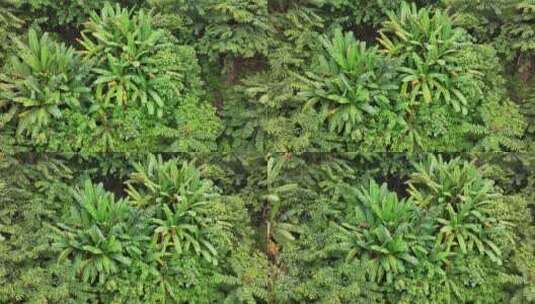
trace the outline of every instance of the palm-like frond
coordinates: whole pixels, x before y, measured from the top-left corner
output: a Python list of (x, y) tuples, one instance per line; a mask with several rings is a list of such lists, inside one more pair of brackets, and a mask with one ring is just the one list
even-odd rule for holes
[(0, 99), (10, 104), (12, 109), (16, 108), (17, 115), (14, 120), (17, 127), (17, 135), (27, 135), (38, 144), (46, 143), (50, 135), (49, 127), (62, 117), (62, 110), (69, 107), (77, 108), (86, 97), (88, 90), (85, 86), (85, 70), (73, 48), (55, 42), (45, 33), (40, 38), (34, 29), (30, 29), (28, 33), (28, 41), (24, 42), (17, 38), (13, 39), (17, 48), (17, 54), (12, 57), (6, 73), (0, 75), (0, 86), (4, 89), (0, 94)]
[(139, 224), (134, 222), (134, 212), (125, 200), (115, 200), (113, 194), (106, 192), (101, 185), (93, 185), (88, 179), (83, 188), (73, 192), (74, 204), (64, 222), (53, 226), (55, 243), (54, 247), (61, 251), (59, 262), (70, 260), (79, 277), (85, 282), (96, 284), (104, 284), (115, 274), (125, 267), (130, 265), (133, 257), (139, 257), (141, 253), (139, 241), (143, 240), (143, 235), (137, 235), (133, 232)]
[(213, 264), (217, 264), (217, 245), (213, 239), (214, 235), (218, 238), (223, 237), (230, 225), (225, 219), (216, 217), (212, 210), (219, 199), (219, 195), (210, 181), (201, 177), (200, 171), (191, 163), (184, 162), (180, 164), (177, 160), (164, 161), (161, 157), (150, 156), (144, 164), (135, 164), (136, 171), (131, 175), (127, 183), (127, 193), (137, 207), (147, 210), (150, 215), (153, 232), (153, 242), (158, 250), (165, 252), (173, 251), (179, 255), (191, 253), (202, 257)]

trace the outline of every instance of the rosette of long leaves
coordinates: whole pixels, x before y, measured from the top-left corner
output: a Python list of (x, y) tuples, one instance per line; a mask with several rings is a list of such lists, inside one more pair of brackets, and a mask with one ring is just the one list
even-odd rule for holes
[(216, 210), (220, 202), (216, 190), (210, 181), (201, 177), (201, 173), (192, 163), (186, 162), (180, 163), (176, 158), (165, 162), (161, 156), (157, 157), (151, 155), (144, 164), (134, 164), (135, 171), (127, 182), (128, 194), (136, 206), (145, 210), (150, 218), (154, 246), (162, 252), (174, 251), (178, 255), (191, 253), (202, 257), (211, 263), (217, 264), (217, 243), (228, 239), (225, 230), (229, 229), (229, 224), (222, 214), (218, 214)]
[(447, 162), (440, 157), (430, 156), (426, 161), (415, 165), (417, 171), (410, 176), (409, 185), (409, 191), (416, 204), (425, 208), (436, 218), (435, 228), (437, 233), (436, 246), (454, 254), (467, 254), (473, 252), (488, 256), (496, 263), (501, 264), (501, 249), (494, 243), (493, 238), (504, 232), (504, 223), (499, 222), (491, 213), (492, 207), (496, 204), (498, 195), (491, 181), (483, 178), (474, 164), (458, 159)]
[(409, 100), (413, 103), (426, 103), (437, 102), (449, 105), (456, 111), (466, 115), (472, 106), (467, 95), (465, 83), (480, 76), (477, 70), (473, 70), (468, 66), (462, 66), (459, 61), (462, 56), (462, 49), (471, 46), (465, 42), (464, 33), (461, 28), (455, 28), (451, 19), (443, 10), (432, 11), (426, 8), (418, 9), (414, 3), (410, 5), (403, 2), (399, 13), (389, 12), (389, 20), (384, 22), (379, 41), (383, 47), (383, 51), (390, 55), (401, 59), (400, 71), (402, 83), (400, 92), (401, 96)]
[(370, 280), (379, 282), (385, 280), (390, 283), (396, 274), (404, 273), (409, 268), (419, 264), (418, 257), (427, 254), (427, 249), (416, 240), (424, 241), (430, 238), (423, 235), (418, 235), (413, 228), (416, 209), (411, 200), (399, 199), (395, 193), (388, 191), (385, 184), (380, 186), (372, 180), (368, 188), (356, 189), (347, 186), (342, 196), (349, 205), (348, 213), (343, 222), (334, 224), (339, 228), (341, 235), (340, 249), (345, 253), (347, 262), (351, 262), (356, 259), (361, 263), (365, 264)]
[(332, 38), (322, 37), (323, 53), (318, 60), (318, 64), (313, 72), (306, 72), (305, 85), (300, 94), (307, 102), (307, 106), (319, 107), (326, 115), (330, 131), (361, 141), (366, 141), (370, 130), (383, 130), (385, 134), (397, 124), (402, 123), (403, 116), (397, 114), (403, 107), (396, 99), (398, 87), (395, 81), (395, 63), (381, 55), (376, 47), (368, 48), (364, 42), (360, 42), (355, 39), (352, 33), (343, 33), (338, 28)]
[(141, 254), (140, 241), (143, 240), (143, 235), (136, 232), (138, 225), (135, 214), (126, 200), (116, 200), (113, 195), (105, 190), (102, 185), (93, 185), (91, 181), (87, 180), (82, 188), (73, 192), (74, 203), (62, 222), (52, 227), (55, 233), (53, 246), (61, 251), (59, 258), (60, 262), (67, 260), (71, 261), (76, 272), (84, 282), (104, 284), (112, 279), (114, 275), (131, 266), (133, 256), (138, 258)]
[(28, 42), (23, 42), (17, 38), (13, 39), (17, 48), (17, 53), (13, 56), (4, 73), (0, 75), (0, 101), (10, 103), (16, 125), (16, 134), (21, 135), (27, 135), (38, 144), (45, 143), (50, 136), (50, 126), (56, 121), (62, 118), (62, 109), (69, 107), (79, 107), (81, 102), (88, 90), (84, 83), (85, 70), (78, 56), (72, 48), (53, 41), (45, 32), (40, 38), (34, 29), (30, 29), (28, 33)]
[(122, 8), (118, 5), (114, 7), (107, 3), (99, 14), (93, 13), (90, 20), (85, 25), (85, 30), (82, 34), (81, 44), (84, 48), (83, 53), (85, 57), (94, 63), (93, 71), (98, 75), (93, 83), (96, 100), (100, 102), (123, 106), (137, 104), (145, 107), (150, 115), (163, 116), (164, 101), (156, 87), (164, 73), (157, 68), (157, 64), (152, 59), (153, 55), (165, 46), (165, 41), (163, 31), (155, 29), (152, 24), (152, 15), (141, 10), (135, 14), (131, 11)]

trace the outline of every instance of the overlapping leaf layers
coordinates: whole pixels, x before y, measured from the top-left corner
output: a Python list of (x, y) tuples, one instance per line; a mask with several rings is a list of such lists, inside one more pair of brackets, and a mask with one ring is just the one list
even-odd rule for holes
[(72, 196), (72, 206), (61, 223), (55, 225), (54, 247), (61, 249), (60, 261), (67, 261), (75, 271), (79, 280), (92, 286), (97, 300), (106, 302), (117, 301), (161, 303), (174, 302), (182, 303), (192, 298), (201, 299), (202, 303), (209, 303), (220, 296), (219, 283), (225, 276), (217, 280), (210, 277), (221, 272), (228, 267), (226, 263), (242, 233), (235, 228), (243, 216), (239, 199), (221, 196), (210, 181), (201, 177), (200, 172), (193, 164), (175, 159), (165, 161), (160, 157), (150, 156), (145, 162), (136, 164), (126, 184), (127, 197), (119, 199), (99, 185), (94, 185), (89, 179)]
[[(388, 13), (389, 19), (383, 23), (379, 40), (381, 48), (367, 48), (364, 43), (356, 40), (351, 33), (344, 34), (338, 29), (332, 38), (324, 37), (322, 41), (324, 54), (318, 57), (315, 71), (307, 72), (306, 85), (301, 94), (308, 102), (308, 106), (315, 107), (322, 113), (330, 132), (339, 134), (332, 140), (343, 143), (344, 150), (434, 151), (449, 151), (452, 146), (455, 151), (477, 149), (498, 149), (502, 146), (512, 149), (522, 149), (522, 143), (513, 138), (522, 135), (525, 126), (517, 107), (505, 97), (502, 77), (488, 69), (484, 62), (497, 60), (491, 48), (471, 43), (468, 34), (460, 28), (456, 28), (448, 15), (440, 10), (417, 9), (415, 5), (403, 4), (399, 13)], [(506, 110), (515, 117), (506, 127), (496, 113)]]
[(31, 28), (28, 35), (28, 45), (17, 40), (18, 51), (2, 75), (2, 105), (7, 111), (2, 117), (3, 129), (20, 137), (18, 144), (50, 151), (95, 151), (144, 149), (164, 151), (200, 150), (205, 151), (215, 149), (215, 139), (221, 128), (214, 109), (203, 100), (204, 94), (199, 76), (200, 70), (193, 48), (180, 45), (164, 31), (154, 28), (152, 15), (142, 10), (136, 12), (107, 4), (99, 13), (94, 12), (84, 26), (80, 43), (83, 48), (80, 57), (74, 49), (55, 42), (46, 34), (40, 35)]
[[(474, 164), (461, 159), (444, 160), (430, 156), (409, 166), (404, 175), (409, 186), (392, 192), (393, 183), (379, 184), (374, 177), (341, 175), (334, 163), (325, 162), (332, 178), (338, 175), (338, 182), (328, 188), (325, 180), (317, 186), (324, 188), (300, 218), (303, 230), (298, 239), (281, 253), (280, 260), (288, 270), (279, 276), (282, 302), (293, 301), (333, 301), (337, 303), (365, 303), (380, 299), (389, 303), (447, 303), (451, 301), (465, 303), (478, 299), (497, 299), (504, 301), (509, 298), (504, 292), (507, 280), (512, 281), (506, 266), (513, 257), (514, 238), (522, 236), (512, 229), (518, 222), (511, 219), (510, 211), (521, 209), (525, 211), (525, 200), (518, 197), (504, 196), (491, 180), (484, 178)], [(355, 164), (350, 158), (345, 158), (345, 164)]]

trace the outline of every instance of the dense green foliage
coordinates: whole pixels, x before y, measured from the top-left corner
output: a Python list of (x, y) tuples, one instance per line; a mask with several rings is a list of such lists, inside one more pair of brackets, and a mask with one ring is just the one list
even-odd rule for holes
[(228, 1), (149, 0), (145, 1), (69, 1), (61, 4), (52, 1), (11, 0), (2, 4), (1, 26), (0, 73), (0, 132), (4, 150), (57, 151), (232, 151), (241, 150), (267, 152), (302, 151), (338, 152), (353, 151), (531, 151), (533, 146), (533, 107), (534, 34), (532, 29), (535, 7), (529, 0), (471, 2), (459, 0), (401, 2), (395, 1), (302, 0), (289, 2), (236, 0)]
[(85, 181), (82, 189), (74, 191), (72, 207), (65, 215), (64, 221), (54, 225), (53, 246), (59, 250), (59, 262), (67, 260), (81, 282), (90, 284), (95, 291), (95, 301), (106, 302), (162, 303), (183, 302), (190, 298), (199, 298), (204, 303), (210, 303), (212, 298), (218, 296), (217, 287), (206, 275), (220, 272), (219, 261), (228, 259), (228, 252), (232, 244), (240, 240), (237, 221), (243, 218), (239, 200), (220, 196), (210, 181), (202, 178), (199, 171), (191, 163), (185, 162), (181, 164), (174, 160), (166, 161), (151, 156), (142, 164), (134, 164), (130, 179), (126, 182), (128, 198), (117, 199), (100, 184), (96, 185), (89, 180)]
[(138, 149), (164, 151), (208, 151), (217, 149), (215, 141), (221, 130), (221, 124), (213, 108), (206, 102), (195, 51), (191, 47), (178, 44), (174, 38), (163, 30), (154, 28), (152, 15), (144, 10), (136, 12), (108, 4), (98, 13), (92, 12), (88, 21), (83, 24), (79, 50), (57, 43), (46, 34), (39, 34), (33, 28), (29, 29), (27, 42), (14, 38), (17, 49), (1, 75), (2, 132), (16, 138), (15, 144), (22, 149), (54, 151), (130, 151)]
[(109, 170), (100, 156), (58, 156), (26, 154), (2, 155), (0, 237), (1, 280), (0, 299), (6, 303), (369, 303), (529, 303), (534, 300), (533, 230), (534, 157), (526, 154), (510, 154), (505, 157), (494, 154), (459, 155), (405, 154), (277, 154), (261, 157), (251, 154), (236, 156), (228, 154), (136, 154), (131, 157), (107, 155), (120, 170)]
[(49, 240), (37, 236), (47, 236), (50, 232), (46, 226), (46, 222), (55, 222), (59, 215), (58, 211), (63, 209), (63, 205), (56, 202), (63, 199), (68, 188), (64, 182), (72, 178), (72, 172), (63, 164), (61, 159), (54, 159), (45, 156), (41, 158), (30, 154), (22, 156), (13, 157), (0, 154), (1, 180), (0, 185), (1, 199), (0, 220), (0, 303), (66, 303), (76, 303), (75, 295), (84, 296), (84, 286), (76, 283), (68, 275), (71, 270), (56, 262), (57, 256), (50, 246)]
[(110, 303), (257, 304), (462, 303), (466, 304), (535, 303), (535, 0), (0, 0), (0, 304), (106, 304)]

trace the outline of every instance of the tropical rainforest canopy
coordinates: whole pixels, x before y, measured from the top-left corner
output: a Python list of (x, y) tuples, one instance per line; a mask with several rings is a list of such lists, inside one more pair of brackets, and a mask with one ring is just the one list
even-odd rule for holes
[(0, 304), (97, 304), (120, 303), (236, 304), (501, 303), (535, 303), (535, 0), (0, 0)]

